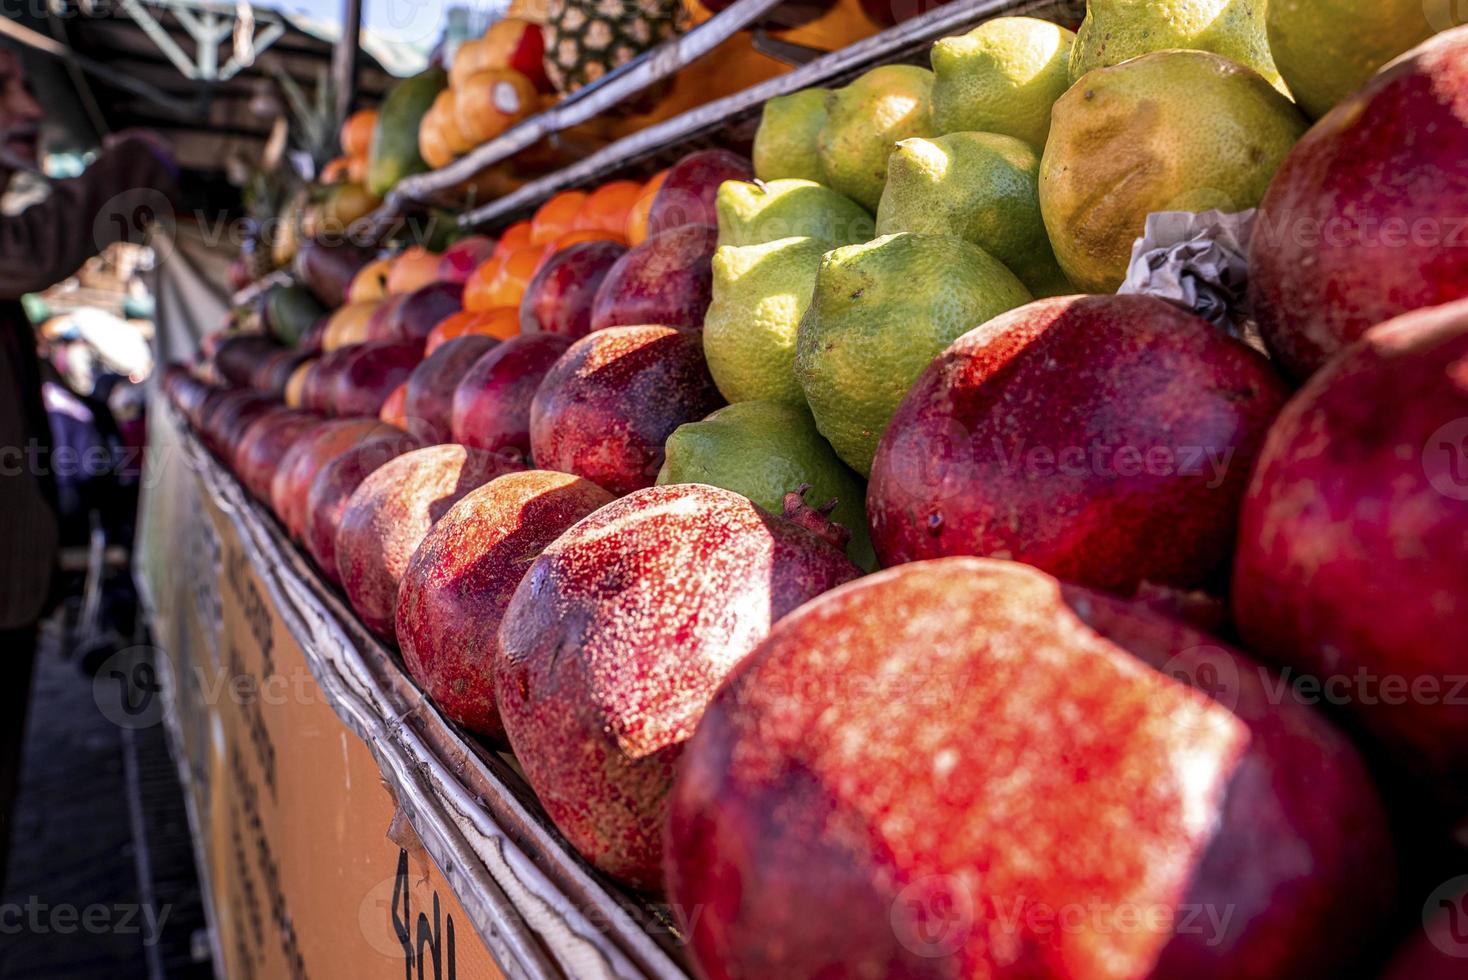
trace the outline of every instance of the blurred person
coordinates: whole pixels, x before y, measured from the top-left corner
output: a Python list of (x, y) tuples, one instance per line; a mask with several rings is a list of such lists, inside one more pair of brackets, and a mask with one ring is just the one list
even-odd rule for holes
[[(154, 188), (170, 195), (176, 179), (175, 168), (157, 137), (121, 134), (108, 140), (98, 159), (79, 177), (51, 182), (48, 197), (16, 214), (0, 214), (0, 652), (7, 680), (0, 688), (0, 888), (4, 883), (11, 819), (39, 622), (48, 609), (59, 538), (57, 489), (49, 464), (51, 442), (33, 330), (18, 301), (23, 294), (43, 290), (75, 272), (83, 262), (130, 230), (122, 221), (97, 220), (115, 196), (136, 188)], [(19, 173), (39, 171), (40, 125), (45, 113), (27, 83), (21, 60), (13, 50), (0, 46), (0, 191)]]

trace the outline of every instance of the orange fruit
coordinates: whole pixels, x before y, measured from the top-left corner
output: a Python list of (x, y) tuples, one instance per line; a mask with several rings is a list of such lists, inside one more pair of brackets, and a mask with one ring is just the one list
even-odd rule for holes
[(531, 245), (531, 222), (527, 219), (508, 226), (500, 236), (491, 257), (498, 257)]
[(288, 408), (303, 408), (304, 386), (308, 372), (316, 363), (318, 359), (312, 358), (300, 363), (294, 370), (289, 378), (283, 395), (283, 399)]
[(493, 68), (474, 73), (454, 90), (453, 117), (463, 138), (476, 146), (494, 138), (537, 110), (539, 101), (533, 82), (522, 73), (506, 68)]
[(367, 263), (355, 274), (348, 287), (347, 298), (348, 302), (357, 302), (380, 299), (387, 295), (387, 280), (393, 265), (393, 258), (380, 258)]
[(508, 61), (501, 56), (494, 44), (484, 37), (464, 41), (456, 50), (448, 67), (449, 86), (455, 89), (462, 87), (470, 77), (483, 71), (508, 67)]
[(573, 224), (580, 209), (588, 197), (585, 191), (574, 190), (559, 192), (544, 203), (531, 219), (531, 243), (537, 245), (546, 245), (567, 232), (573, 230)]
[(436, 97), (429, 113), (439, 120), (439, 130), (448, 148), (457, 157), (471, 151), (477, 144), (467, 138), (459, 128), (456, 115), (456, 97), (453, 89), (444, 89)]
[(364, 154), (354, 155), (348, 159), (347, 170), (348, 182), (360, 185), (365, 185), (367, 180), (369, 164), (369, 156)]
[(407, 432), (406, 401), (408, 385), (405, 380), (392, 390), (380, 409), (379, 418), (382, 422)]
[(425, 357), (447, 341), (468, 335), (483, 335), (505, 340), (518, 335), (520, 327), (518, 307), (505, 306), (479, 310), (464, 310), (449, 316), (433, 328), (427, 338), (425, 349)]
[(341, 156), (333, 159), (323, 166), (319, 176), (319, 182), (324, 185), (328, 185), (346, 181), (348, 176), (350, 162), (350, 158), (346, 156)]
[(538, 266), (543, 249), (534, 245), (488, 260), (476, 268), (465, 285), (464, 308), (470, 310), (487, 310), (496, 307), (517, 307)]
[(452, 162), (456, 157), (444, 133), (443, 119), (431, 109), (420, 121), (418, 136), (418, 145), (420, 157), (431, 169), (438, 169)]
[(372, 136), (378, 120), (377, 109), (362, 109), (352, 114), (344, 121), (339, 134), (339, 140), (344, 157), (366, 157), (370, 147)]
[(386, 288), (389, 295), (412, 292), (426, 285), (439, 281), (440, 256), (419, 245), (414, 245), (404, 249), (393, 261), (386, 278)]
[(624, 234), (628, 244), (634, 247), (648, 238), (648, 223), (652, 204), (657, 192), (666, 178), (668, 171), (665, 169), (652, 177), (643, 185), (641, 193), (629, 211)]
[(614, 232), (621, 238), (625, 238), (628, 216), (642, 193), (644, 187), (640, 183), (628, 180), (620, 180), (605, 184), (590, 193), (573, 222), (573, 229), (597, 229)]

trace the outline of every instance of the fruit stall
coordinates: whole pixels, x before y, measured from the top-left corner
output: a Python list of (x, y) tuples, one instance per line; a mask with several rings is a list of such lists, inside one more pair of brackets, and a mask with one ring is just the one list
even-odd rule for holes
[(779, 2), (606, 5), (561, 0), (508, 15), (342, 122), (336, 155), (245, 241), (231, 325), (164, 370), (154, 395), (137, 572), (158, 647), (165, 718), (184, 783), (221, 974), (231, 976), (716, 977), (1463, 977), (1468, 952), (1468, 261), (1459, 212), (1468, 188), (1468, 29), (1429, 3), (1294, 3), (961, 0), (935, 5)]

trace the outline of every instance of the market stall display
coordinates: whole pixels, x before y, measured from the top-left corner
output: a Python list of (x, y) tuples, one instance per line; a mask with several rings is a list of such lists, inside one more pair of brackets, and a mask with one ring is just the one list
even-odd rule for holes
[[(1380, 966), (1431, 888), (1468, 865), (1452, 832), (1464, 815), (1468, 708), (1440, 700), (1322, 707), (1298, 682), (1356, 669), (1434, 691), (1468, 673), (1458, 627), (1468, 610), (1463, 277), (1454, 248), (1413, 238), (1456, 222), (1468, 110), (1468, 28), (1441, 23), (1326, 114), (1289, 96), (1291, 18), (1233, 6), (1199, 25), (1200, 2), (1129, 5), (1093, 0), (1083, 23), (1036, 16), (1068, 5), (956, 3), (635, 134), (460, 215), (457, 241), (383, 245), (309, 239), (295, 257), (299, 282), (263, 292), (265, 331), (239, 331), (163, 377), (168, 416), (279, 593), (327, 650), (305, 653), (367, 690), (383, 718), (352, 714), (389, 766), (433, 769), (412, 825), (447, 878), (502, 892), (548, 958), (495, 951), (507, 972), (578, 975), (586, 942), (613, 976), (1293, 977)], [(479, 154), (454, 116), (469, 91), (509, 83), (520, 101), (592, 71), (546, 31), (543, 80), (527, 69), (531, 32), (511, 21), (379, 118), (416, 113), (420, 141), (393, 184), (438, 179)], [(483, 936), (514, 916), (491, 901), (466, 906)], [(1183, 930), (1185, 910), (1223, 910), (1208, 929)], [(1066, 929), (1023, 910), (1084, 909)], [(1125, 927), (1139, 909), (1166, 913), (1156, 927)], [(721, 16), (772, 11), (740, 0)]]

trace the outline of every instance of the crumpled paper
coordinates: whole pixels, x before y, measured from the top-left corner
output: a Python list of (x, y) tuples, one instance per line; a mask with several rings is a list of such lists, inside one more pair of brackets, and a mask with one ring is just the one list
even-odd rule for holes
[(1119, 292), (1155, 296), (1192, 312), (1237, 336), (1242, 336), (1248, 316), (1248, 250), (1258, 209), (1240, 212), (1159, 212), (1148, 215), (1143, 236), (1134, 243), (1127, 277)]

